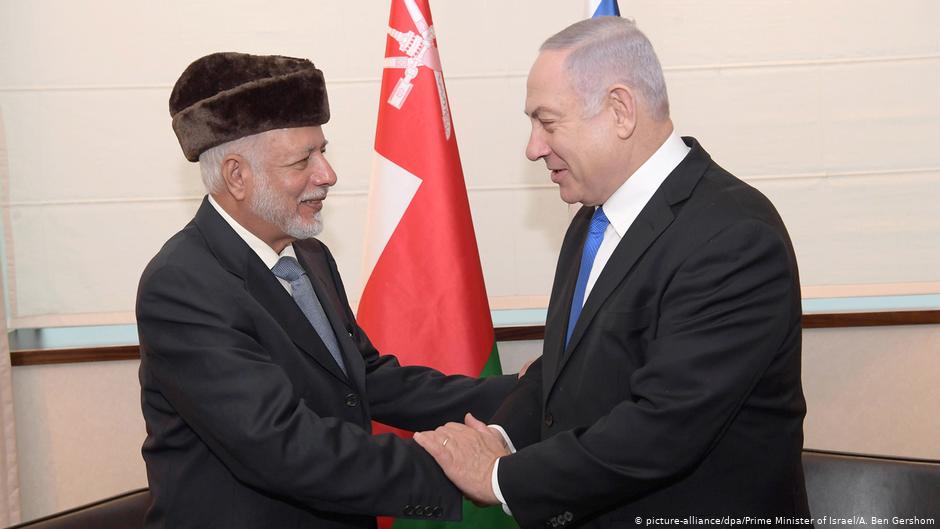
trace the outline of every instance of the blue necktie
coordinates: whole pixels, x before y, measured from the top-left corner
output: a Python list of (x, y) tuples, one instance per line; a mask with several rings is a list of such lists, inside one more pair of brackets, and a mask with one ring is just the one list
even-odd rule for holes
[(292, 296), (299, 307), (311, 324), (341, 369), (346, 373), (345, 367), (335, 335), (309, 279), (297, 259), (289, 256), (282, 256), (271, 270), (276, 276), (289, 282), (292, 290)]
[(573, 296), (565, 342), (566, 349), (583, 307), (586, 288), (596, 254), (603, 240), (604, 234), (609, 222), (601, 207), (595, 210), (590, 223), (589, 230), (584, 246), (575, 291)]

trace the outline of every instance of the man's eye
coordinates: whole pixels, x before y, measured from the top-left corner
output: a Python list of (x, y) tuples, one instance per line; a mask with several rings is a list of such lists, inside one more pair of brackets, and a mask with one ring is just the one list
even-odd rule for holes
[(308, 159), (307, 158), (296, 161), (293, 165), (295, 167), (302, 169), (306, 167), (308, 163)]

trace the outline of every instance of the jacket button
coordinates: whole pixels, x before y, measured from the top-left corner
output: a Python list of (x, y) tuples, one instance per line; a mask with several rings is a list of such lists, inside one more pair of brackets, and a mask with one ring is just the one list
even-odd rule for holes
[(438, 506), (436, 506), (433, 510), (433, 514), (432, 512), (433, 517), (437, 518), (441, 518), (443, 513), (443, 511), (442, 507)]
[(410, 505), (406, 505), (403, 510), (403, 513), (408, 516), (413, 515), (414, 510), (412, 506)]
[(358, 395), (354, 393), (350, 393), (345, 396), (345, 405), (349, 407), (357, 407), (360, 403), (360, 399)]
[(545, 426), (550, 427), (554, 424), (554, 419), (551, 413), (550, 412), (546, 412), (544, 418), (544, 422)]

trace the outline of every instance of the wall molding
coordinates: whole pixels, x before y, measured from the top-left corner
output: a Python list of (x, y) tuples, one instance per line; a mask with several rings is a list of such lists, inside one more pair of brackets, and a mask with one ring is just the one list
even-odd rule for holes
[[(139, 360), (139, 345), (121, 345), (77, 348), (17, 350), (10, 353), (12, 367), (125, 360)], [(911, 325), (940, 324), (940, 310), (920, 311), (874, 312), (811, 314), (803, 314), (803, 329), (822, 328), (842, 328)], [(497, 327), (495, 333), (497, 342), (541, 340), (544, 334), (544, 325), (519, 326)]]
[[(781, 69), (876, 64), (883, 63), (928, 62), (940, 60), (940, 53), (914, 54), (854, 57), (836, 57), (805, 59), (776, 59), (760, 61), (672, 65), (663, 65), (663, 73), (670, 73), (710, 71), (720, 72), (730, 70)], [(174, 84), (159, 82), (154, 83), (122, 84), (66, 84), (0, 85), (0, 93), (59, 92), (145, 91), (170, 91)], [(524, 79), (528, 77), (528, 70), (455, 73), (446, 77), (448, 82), (485, 80)], [(375, 85), (381, 83), (381, 76), (364, 76), (362, 77), (340, 77), (329, 81), (326, 85)]]
[[(845, 171), (739, 175), (740, 179), (746, 182), (844, 179), (850, 180), (874, 177), (911, 176), (933, 176), (940, 175), (940, 165), (930, 167), (916, 167), (901, 169), (880, 169)], [(99, 206), (137, 204), (182, 203), (189, 202), (198, 203), (205, 195), (191, 195), (144, 197), (120, 197), (98, 198), (0, 201), (0, 206), (11, 208), (60, 207), (67, 206)], [(467, 192), (474, 193), (557, 190), (557, 185), (553, 183), (537, 183), (533, 182), (497, 185), (466, 185)], [(336, 197), (361, 197), (368, 196), (368, 188), (330, 191), (330, 195)]]

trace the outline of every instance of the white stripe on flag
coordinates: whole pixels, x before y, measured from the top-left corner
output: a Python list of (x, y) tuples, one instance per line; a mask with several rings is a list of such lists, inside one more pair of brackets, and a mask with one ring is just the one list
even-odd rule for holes
[(421, 179), (376, 152), (374, 152), (366, 227), (365, 254), (363, 264), (364, 277), (369, 277), (386, 245), (391, 237), (421, 184)]

